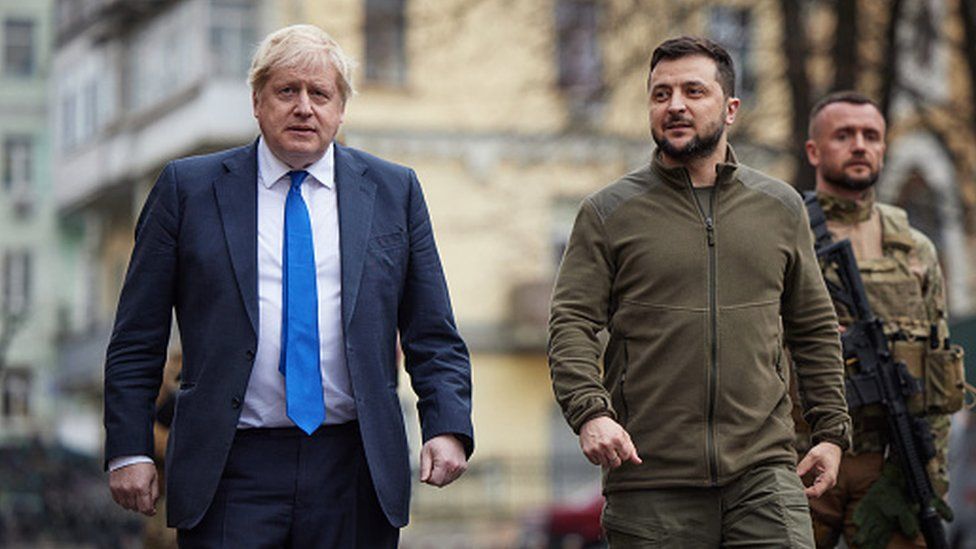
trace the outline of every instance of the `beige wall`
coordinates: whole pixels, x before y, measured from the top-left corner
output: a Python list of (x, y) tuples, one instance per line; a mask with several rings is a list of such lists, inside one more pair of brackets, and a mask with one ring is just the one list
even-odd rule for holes
[(579, 199), (616, 178), (625, 168), (619, 165), (555, 165), (547, 164), (517, 165), (510, 161), (501, 161), (484, 183), (477, 181), (459, 162), (419, 159), (403, 159), (416, 170), (423, 183), (457, 316), (460, 322), (496, 322), (508, 318), (509, 291), (515, 283), (550, 277), (555, 273), (551, 245), (553, 201), (562, 196)]
[[(515, 131), (554, 131), (563, 120), (559, 98), (552, 89), (551, 46), (547, 38), (551, 33), (551, 6), (548, 0), (539, 2), (440, 0), (436, 2), (408, 2), (407, 61), (407, 82), (401, 87), (390, 87), (364, 81), (361, 65), (353, 79), (360, 93), (349, 105), (346, 124), (364, 128), (510, 132)], [(363, 14), (361, 1), (343, 0), (329, 3), (309, 3), (309, 21), (317, 23), (334, 35), (346, 51), (362, 64), (365, 58), (361, 33)]]
[(515, 356), (474, 354), (472, 358), (473, 408), (479, 460), (502, 456), (531, 457), (545, 456), (549, 450), (549, 420), (553, 402), (549, 381), (549, 370), (544, 355)]

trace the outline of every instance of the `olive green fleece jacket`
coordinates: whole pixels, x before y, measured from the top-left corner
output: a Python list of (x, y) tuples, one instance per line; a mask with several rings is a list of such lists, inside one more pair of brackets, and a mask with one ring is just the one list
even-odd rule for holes
[[(814, 441), (831, 441), (845, 449), (849, 446), (850, 420), (846, 407), (837, 319), (815, 256), (807, 215), (800, 196), (791, 186), (737, 163), (730, 147), (726, 163), (720, 164), (711, 197), (712, 208), (697, 202), (685, 168), (668, 169), (657, 159), (583, 200), (556, 281), (551, 308), (548, 351), (554, 392), (568, 422), (576, 433), (588, 419), (603, 415), (617, 419), (631, 436), (644, 464), (625, 463), (604, 478), (604, 492), (676, 486), (721, 486), (761, 463), (795, 463), (794, 435), (783, 341), (789, 347), (796, 366), (805, 417), (812, 427)], [(610, 332), (601, 376), (599, 331)]]

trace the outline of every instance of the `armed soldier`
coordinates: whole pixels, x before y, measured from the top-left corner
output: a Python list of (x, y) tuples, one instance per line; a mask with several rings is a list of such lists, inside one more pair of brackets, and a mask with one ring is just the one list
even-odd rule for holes
[[(918, 379), (922, 390), (906, 398), (909, 413), (925, 419), (934, 438), (936, 456), (927, 463), (930, 487), (940, 498), (947, 491), (946, 452), (950, 414), (962, 407), (962, 349), (949, 343), (943, 277), (933, 243), (910, 225), (904, 210), (876, 202), (874, 186), (884, 161), (886, 123), (876, 102), (856, 92), (837, 92), (822, 99), (811, 111), (806, 156), (816, 171), (816, 198), (826, 217), (826, 228), (835, 241), (849, 238), (870, 308), (881, 321), (894, 359), (905, 364), (909, 373)], [(888, 436), (887, 410), (879, 404), (852, 405), (853, 445), (843, 458), (837, 484), (822, 497), (810, 502), (818, 547), (833, 547), (842, 533), (847, 543), (859, 547), (926, 547), (916, 515), (918, 508), (908, 495), (904, 471), (892, 457), (899, 455)], [(834, 297), (841, 327), (849, 326), (857, 315)], [(951, 512), (937, 497), (935, 507), (945, 519)], [(837, 274), (824, 264), (828, 286)], [(847, 376), (858, 375), (858, 367), (849, 360)]]

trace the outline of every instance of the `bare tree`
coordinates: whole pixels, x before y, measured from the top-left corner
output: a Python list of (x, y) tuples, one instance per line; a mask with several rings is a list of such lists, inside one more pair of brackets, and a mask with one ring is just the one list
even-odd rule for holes
[[(967, 62), (969, 81), (970, 101), (970, 105), (976, 105), (976, 0), (960, 0), (959, 9), (963, 27), (963, 42), (961, 49)], [(971, 131), (976, 132), (976, 108), (971, 108), (970, 125)]]
[(889, 18), (886, 26), (884, 47), (886, 52), (885, 61), (881, 67), (881, 78), (880, 103), (884, 117), (890, 120), (893, 97), (895, 91), (899, 85), (897, 79), (898, 67), (900, 60), (900, 49), (897, 42), (897, 34), (902, 8), (903, 0), (891, 0), (891, 7), (889, 11)]
[(836, 0), (834, 4), (834, 17), (836, 22), (832, 55), (835, 71), (832, 89), (853, 89), (857, 84), (857, 79), (860, 65), (858, 55), (858, 30), (859, 12), (857, 0)]
[(799, 190), (811, 190), (814, 186), (814, 174), (808, 165), (803, 151), (807, 135), (807, 119), (811, 104), (811, 86), (807, 68), (807, 58), (809, 47), (806, 30), (801, 17), (801, 8), (799, 0), (779, 0), (784, 31), (782, 35), (782, 47), (786, 60), (786, 77), (789, 87), (792, 106), (791, 111), (791, 132), (788, 147), (795, 159), (793, 183)]

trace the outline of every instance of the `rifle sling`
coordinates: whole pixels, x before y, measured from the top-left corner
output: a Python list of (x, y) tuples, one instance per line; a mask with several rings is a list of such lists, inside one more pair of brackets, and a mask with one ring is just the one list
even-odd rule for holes
[(827, 227), (827, 219), (822, 207), (818, 200), (815, 192), (803, 192), (804, 203), (807, 210), (810, 221), (810, 225), (816, 239), (815, 246), (818, 252), (831, 244), (833, 241)]

